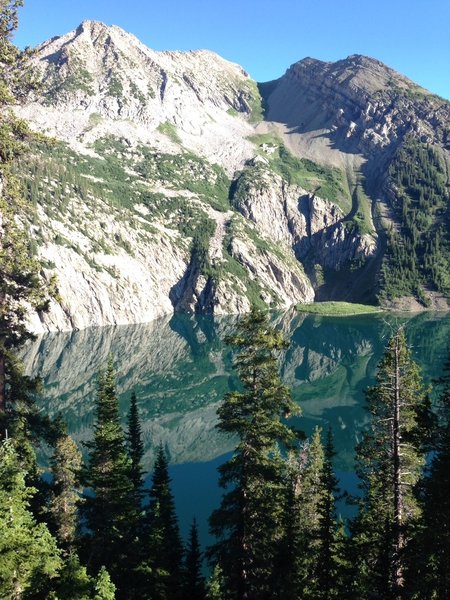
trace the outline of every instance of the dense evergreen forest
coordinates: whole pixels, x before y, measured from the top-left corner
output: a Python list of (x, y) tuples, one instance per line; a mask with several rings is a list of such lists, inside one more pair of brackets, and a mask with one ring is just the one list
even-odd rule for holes
[[(164, 447), (160, 445), (148, 489), (144, 487), (142, 434), (137, 399), (131, 395), (126, 429), (120, 424), (113, 356), (99, 377), (95, 402), (96, 420), (85, 462), (61, 418), (51, 421), (41, 416), (35, 405), (40, 383), (24, 376), (16, 352), (30, 336), (25, 327), (24, 301), (44, 311), (53, 286), (41, 287), (38, 267), (14, 217), (23, 199), (10, 163), (22, 149), (22, 144), (33, 134), (6, 109), (16, 82), (5, 66), (21, 61), (21, 55), (10, 41), (21, 0), (0, 0), (0, 307), (0, 598), (32, 599), (271, 600), (328, 600), (340, 598), (359, 600), (444, 600), (450, 597), (450, 358), (437, 385), (439, 400), (435, 410), (431, 410), (430, 396), (408, 349), (403, 330), (396, 331), (387, 346), (374, 384), (365, 394), (371, 421), (356, 450), (356, 469), (360, 484), (359, 496), (347, 499), (356, 506), (355, 517), (343, 523), (335, 506), (341, 495), (333, 467), (333, 432), (316, 430), (310, 438), (290, 426), (290, 418), (300, 412), (279, 375), (278, 357), (285, 344), (282, 334), (270, 326), (267, 315), (255, 309), (241, 321), (228, 341), (235, 351), (235, 367), (241, 382), (240, 389), (226, 395), (218, 411), (218, 429), (238, 439), (232, 458), (220, 467), (220, 483), (224, 490), (221, 503), (210, 517), (210, 528), (217, 541), (209, 548), (200, 548), (195, 520), (186, 541), (181, 539)], [(435, 266), (434, 284), (446, 291), (446, 273), (434, 259), (431, 241), (420, 236), (421, 191), (418, 187), (415, 201), (402, 201), (409, 228), (398, 251), (409, 243), (419, 244), (424, 265), (429, 259)], [(36, 449), (44, 443), (52, 448), (50, 476), (44, 478), (36, 458)], [(432, 152), (417, 150), (432, 175), (440, 169)], [(413, 189), (413, 175), (397, 172), (398, 186)]]
[(448, 168), (445, 158), (437, 148), (419, 142), (412, 137), (407, 137), (399, 149), (390, 165), (388, 175), (395, 191), (393, 206), (396, 219), (400, 226), (397, 230), (394, 225), (388, 232), (388, 241), (381, 272), (381, 299), (412, 295), (425, 305), (428, 302), (423, 288), (437, 290), (449, 297), (450, 291), (449, 267), (450, 263), (450, 251), (448, 235), (449, 227), (449, 185)]

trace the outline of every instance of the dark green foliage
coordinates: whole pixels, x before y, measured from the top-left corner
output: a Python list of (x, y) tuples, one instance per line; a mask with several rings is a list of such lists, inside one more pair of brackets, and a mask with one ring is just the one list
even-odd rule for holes
[[(17, 215), (25, 215), (28, 209), (21, 195), (21, 190), (17, 180), (11, 175), (10, 164), (0, 159), (0, 182), (1, 186), (0, 207), (0, 418), (4, 418), (8, 399), (13, 406), (11, 387), (13, 379), (18, 383), (18, 370), (12, 351), (18, 348), (32, 336), (27, 329), (25, 303), (38, 310), (45, 310), (48, 305), (48, 294), (52, 292), (51, 286), (45, 287), (39, 277), (40, 264), (31, 255), (26, 232), (17, 224)], [(0, 124), (7, 128), (7, 137), (17, 150), (17, 135), (11, 122), (3, 123), (0, 115)], [(0, 153), (3, 144), (0, 139)]]
[(30, 501), (37, 490), (26, 485), (25, 479), (26, 473), (21, 466), (19, 458), (11, 440), (5, 440), (0, 447), (0, 598), (35, 598), (46, 597), (51, 585), (51, 581), (56, 577), (61, 567), (60, 555), (55, 541), (45, 524), (37, 523), (30, 509)]
[[(149, 229), (155, 216), (164, 218), (165, 226), (178, 230), (186, 237), (192, 237), (197, 229), (201, 231), (202, 225), (209, 220), (200, 206), (195, 206), (183, 196), (173, 197), (149, 191), (148, 184), (162, 180), (171, 189), (191, 191), (198, 194), (204, 202), (221, 211), (229, 209), (228, 196), (229, 182), (222, 169), (190, 154), (174, 155), (160, 155), (145, 147), (130, 148), (125, 139), (110, 136), (95, 141), (94, 148), (101, 158), (77, 154), (61, 142), (42, 142), (33, 144), (29, 153), (16, 162), (15, 171), (23, 183), (30, 203), (34, 206), (40, 204), (44, 206), (46, 213), (55, 218), (59, 218), (69, 212), (75, 218), (74, 206), (81, 200), (90, 206), (100, 201), (117, 208), (133, 209), (135, 205), (144, 204), (148, 210)], [(105, 242), (97, 240), (98, 244), (105, 246)], [(198, 175), (192, 176), (191, 167)]]
[(389, 167), (389, 173), (395, 192), (394, 211), (401, 226), (399, 231), (392, 230), (388, 235), (388, 242), (382, 268), (381, 297), (395, 298), (404, 295), (413, 295), (422, 303), (426, 303), (423, 287), (430, 287), (450, 296), (450, 250), (448, 234), (450, 186), (445, 160), (437, 148), (419, 143), (408, 137)]
[(144, 453), (144, 448), (142, 438), (142, 430), (138, 412), (136, 395), (134, 391), (131, 395), (130, 406), (128, 417), (127, 447), (129, 456), (131, 461), (130, 470), (130, 477), (133, 484), (133, 489), (136, 501), (136, 506), (140, 507), (143, 483), (143, 477), (142, 460)]
[(339, 490), (338, 481), (334, 473), (333, 462), (335, 454), (331, 427), (328, 432), (324, 449), (324, 458), (320, 478), (320, 483), (322, 491), (318, 504), (317, 511), (319, 516), (317, 562), (316, 568), (317, 586), (316, 600), (330, 600), (334, 598), (341, 598), (346, 586), (343, 580), (344, 571), (347, 566), (345, 562), (345, 549), (346, 537), (342, 521), (337, 519), (336, 510), (336, 501), (339, 496)]
[[(267, 309), (267, 305), (262, 298), (262, 289), (258, 280), (250, 276), (247, 270), (232, 254), (232, 243), (235, 238), (241, 239), (245, 239), (246, 236), (250, 237), (260, 251), (269, 250), (269, 245), (265, 241), (260, 238), (249, 228), (244, 233), (241, 228), (242, 222), (236, 220), (241, 218), (235, 214), (226, 225), (226, 231), (223, 242), (223, 260), (219, 263), (210, 265), (208, 260), (204, 274), (212, 277), (215, 281), (219, 281), (225, 275), (238, 280), (245, 291), (247, 297), (252, 305), (262, 310)], [(277, 250), (270, 246), (270, 251), (277, 255)]]
[(311, 438), (302, 443), (297, 451), (289, 455), (287, 486), (284, 515), (285, 531), (278, 568), (279, 578), (277, 598), (289, 598), (293, 600), (329, 600), (333, 598), (340, 598), (344, 587), (341, 582), (341, 573), (345, 535), (341, 526), (336, 517), (335, 503), (338, 490), (332, 464), (334, 454), (331, 433), (329, 433), (324, 451), (321, 440), (320, 429), (316, 429)]
[(61, 548), (70, 554), (74, 548), (78, 521), (78, 507), (81, 495), (80, 482), (80, 475), (82, 462), (81, 455), (75, 443), (69, 435), (63, 433), (57, 440), (51, 462), (51, 472), (53, 476), (52, 496), (50, 509), (55, 526), (55, 532)]
[(98, 574), (97, 579), (95, 584), (94, 595), (94, 600), (114, 600), (116, 596), (115, 593), (116, 587), (112, 581), (108, 572), (103, 565)]
[(434, 449), (432, 461), (422, 485), (421, 492), (423, 515), (420, 527), (414, 541), (415, 547), (410, 555), (411, 563), (411, 573), (417, 583), (411, 586), (411, 597), (426, 600), (434, 600), (450, 597), (450, 493), (450, 424), (450, 350), (449, 352), (444, 376), (437, 382), (441, 390), (439, 401), (439, 421), (437, 430), (434, 437)]
[(129, 475), (131, 483), (131, 508), (128, 517), (128, 535), (129, 545), (126, 552), (127, 572), (131, 574), (127, 582), (127, 597), (132, 598), (138, 596), (141, 592), (140, 587), (140, 563), (144, 559), (143, 546), (145, 538), (144, 527), (144, 512), (142, 506), (142, 502), (144, 494), (142, 460), (144, 453), (144, 448), (142, 438), (142, 433), (137, 404), (136, 394), (132, 392), (127, 422), (128, 426), (126, 441), (128, 455), (130, 459), (130, 468)]
[(221, 167), (210, 163), (189, 152), (185, 152), (181, 154), (166, 154), (153, 152), (147, 148), (141, 148), (143, 159), (136, 167), (138, 172), (148, 181), (161, 181), (169, 187), (180, 190), (188, 190), (199, 195), (215, 209), (225, 211), (229, 209), (228, 196), (230, 181)]
[(278, 354), (285, 344), (282, 334), (271, 328), (266, 315), (254, 308), (250, 315), (242, 319), (235, 334), (228, 340), (238, 351), (235, 363), (244, 390), (228, 393), (218, 410), (220, 431), (238, 436), (238, 444), (233, 457), (219, 468), (221, 486), (229, 488), (223, 497), (221, 507), (214, 511), (210, 519), (211, 532), (219, 539), (209, 553), (222, 567), (225, 581), (231, 598), (257, 598), (261, 600), (270, 597), (280, 544), (283, 534), (282, 511), (284, 488), (285, 463), (280, 454), (280, 444), (290, 445), (296, 436), (282, 421), (282, 417), (297, 412), (297, 407), (292, 400), (288, 390), (281, 382), (278, 370)]
[(284, 514), (284, 534), (279, 565), (280, 576), (279, 578), (280, 598), (288, 597), (294, 600), (315, 598), (318, 588), (317, 574), (319, 541), (319, 505), (323, 492), (321, 484), (321, 478), (324, 462), (324, 454), (320, 436), (320, 430), (316, 429), (310, 440), (303, 442), (297, 451), (290, 454), (288, 464), (286, 499)]
[(214, 274), (214, 269), (211, 267), (209, 259), (209, 248), (211, 237), (215, 234), (216, 224), (212, 219), (206, 218), (201, 225), (197, 227), (192, 240), (191, 251), (191, 264), (200, 270), (200, 272), (206, 275)]
[(183, 600), (205, 600), (206, 594), (205, 580), (202, 574), (202, 554), (198, 538), (198, 531), (196, 521), (194, 518), (190, 531), (186, 550), (185, 565), (184, 569)]
[(367, 402), (372, 424), (357, 448), (357, 473), (359, 477), (362, 496), (359, 500), (359, 514), (351, 525), (353, 550), (354, 584), (357, 598), (403, 598), (405, 593), (406, 551), (411, 534), (420, 514), (420, 508), (413, 492), (421, 474), (424, 463), (424, 449), (422, 441), (428, 437), (428, 432), (423, 430), (423, 416), (427, 411), (429, 403), (417, 365), (411, 359), (403, 331), (399, 330), (392, 338), (379, 365), (375, 386), (367, 391)]
[(143, 542), (146, 549), (146, 558), (141, 570), (146, 576), (146, 589), (153, 600), (176, 600), (182, 598), (182, 572), (183, 548), (178, 525), (173, 495), (170, 488), (170, 478), (168, 470), (168, 460), (161, 444), (158, 449), (152, 479), (152, 483), (149, 493), (149, 505), (147, 509), (147, 540)]
[(133, 516), (133, 486), (130, 476), (131, 462), (126, 450), (125, 436), (120, 423), (114, 369), (111, 357), (106, 372), (100, 374), (96, 403), (96, 421), (94, 427), (94, 440), (86, 444), (89, 451), (89, 458), (85, 476), (85, 484), (91, 490), (93, 495), (86, 496), (83, 510), (89, 532), (87, 542), (87, 556), (91, 569), (97, 570), (104, 565), (112, 575), (115, 582), (120, 586), (128, 567), (123, 558), (127, 551), (130, 535), (129, 524)]
[(80, 563), (79, 556), (75, 553), (70, 553), (65, 559), (57, 581), (55, 583), (53, 589), (58, 600), (77, 600), (92, 597), (94, 589), (95, 581), (87, 573), (86, 567)]
[(67, 69), (61, 78), (61, 71), (55, 63), (50, 65), (51, 70), (48, 74), (45, 81), (40, 84), (45, 95), (45, 99), (48, 104), (57, 103), (61, 97), (68, 96), (81, 92), (88, 96), (94, 95), (94, 77), (88, 69), (86, 64), (81, 56), (73, 49), (69, 49), (67, 60)]
[(110, 146), (100, 141), (96, 141), (96, 149), (105, 159), (77, 154), (62, 142), (52, 142), (44, 141), (32, 146), (29, 154), (17, 163), (17, 170), (28, 191), (28, 198), (31, 203), (39, 203), (45, 205), (50, 215), (65, 214), (71, 207), (73, 198), (76, 197), (88, 203), (96, 198), (114, 206), (131, 208), (135, 203), (140, 201), (141, 188), (135, 187), (138, 177), (127, 174), (125, 169), (127, 161), (123, 159), (126, 148), (121, 141), (114, 138), (116, 148), (114, 153), (110, 151)]
[(216, 564), (208, 581), (207, 585), (207, 589), (206, 596), (207, 600), (225, 600), (226, 595), (225, 584), (222, 570), (220, 565)]
[(113, 75), (110, 79), (108, 83), (108, 87), (107, 92), (108, 95), (117, 98), (122, 98), (123, 96), (123, 86), (121, 81), (118, 77)]
[[(13, 98), (11, 91), (11, 87), (14, 83), (17, 74), (13, 68), (20, 55), (19, 51), (11, 42), (12, 37), (18, 25), (18, 9), (23, 6), (23, 0), (2, 0), (0, 3), (0, 105), (1, 107), (12, 102)], [(3, 129), (5, 115), (2, 114), (0, 121), (0, 129)], [(0, 140), (3, 140), (3, 132), (0, 132)], [(0, 143), (1, 150), (4, 144)]]

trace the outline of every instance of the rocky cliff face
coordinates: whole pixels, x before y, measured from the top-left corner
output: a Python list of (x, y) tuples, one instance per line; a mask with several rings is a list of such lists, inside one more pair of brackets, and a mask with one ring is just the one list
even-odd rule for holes
[(395, 222), (386, 168), (407, 133), (448, 151), (450, 125), (450, 107), (380, 63), (357, 55), (334, 64), (307, 59), (293, 65), (279, 81), (258, 85), (239, 67), (210, 52), (154, 52), (119, 28), (86, 20), (74, 31), (39, 45), (26, 68), (41, 84), (14, 108), (35, 129), (55, 140), (35, 142), (16, 167), (34, 208), (28, 222), (35, 250), (42, 259), (44, 277), (58, 276), (60, 295), (48, 314), (30, 316), (35, 331), (79, 329), (94, 325), (144, 322), (174, 311), (229, 313), (247, 312), (252, 302), (282, 309), (314, 298), (373, 299), (383, 252), (385, 228)]
[(350, 230), (345, 220), (346, 215), (338, 205), (298, 186), (290, 185), (279, 176), (271, 171), (268, 164), (258, 161), (251, 164), (250, 175), (243, 191), (234, 199), (234, 206), (244, 217), (255, 223), (260, 234), (280, 245), (292, 248), (298, 260), (303, 261), (309, 256), (318, 264), (325, 268), (338, 269), (343, 264), (360, 259), (366, 259), (376, 252), (376, 240), (374, 234), (362, 234), (356, 230)]
[(388, 148), (393, 149), (407, 133), (413, 133), (423, 142), (441, 144), (450, 150), (448, 125), (450, 121), (450, 104), (434, 96), (413, 82), (377, 60), (358, 55), (353, 55), (344, 60), (330, 63), (308, 58), (292, 65), (283, 77), (268, 88), (268, 119), (298, 127), (298, 133), (306, 133), (310, 130), (328, 129), (334, 141), (347, 150), (358, 151), (367, 157), (379, 154)]

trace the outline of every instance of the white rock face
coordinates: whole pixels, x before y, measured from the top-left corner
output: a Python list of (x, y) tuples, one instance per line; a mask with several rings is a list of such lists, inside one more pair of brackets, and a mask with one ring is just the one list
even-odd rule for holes
[(345, 214), (336, 204), (312, 194), (297, 186), (289, 185), (279, 176), (258, 166), (253, 180), (246, 188), (244, 197), (234, 203), (243, 216), (254, 222), (263, 236), (294, 249), (298, 258), (303, 259), (308, 253), (312, 253), (317, 264), (338, 270), (344, 262), (361, 258), (368, 258), (376, 252), (376, 237), (372, 235), (361, 235), (348, 230), (344, 222)]
[[(52, 240), (56, 228), (64, 234), (64, 245), (48, 242), (42, 246), (40, 252), (45, 264), (51, 264), (53, 269), (44, 271), (48, 279), (54, 271), (58, 276), (59, 302), (52, 301), (49, 313), (31, 316), (31, 328), (34, 332), (79, 329), (97, 325), (116, 325), (147, 322), (173, 311), (169, 296), (171, 289), (182, 276), (186, 267), (184, 247), (175, 240), (173, 234), (164, 231), (150, 235), (145, 231), (136, 231), (118, 220), (109, 220), (110, 228), (106, 233), (109, 245), (108, 254), (96, 249), (95, 240), (102, 240), (105, 234), (98, 220), (86, 208), (86, 217), (75, 225), (63, 224), (59, 221), (47, 221), (43, 235)], [(132, 248), (132, 255), (123, 248)]]
[(25, 105), (18, 106), (16, 111), (37, 129), (67, 142), (79, 151), (98, 138), (109, 134), (122, 135), (131, 141), (149, 143), (164, 151), (176, 148), (173, 142), (156, 128), (162, 124), (169, 123), (175, 126), (181, 145), (206, 158), (214, 157), (214, 162), (220, 164), (231, 174), (253, 153), (253, 145), (245, 138), (254, 131), (249, 123), (230, 114), (239, 111), (245, 114), (250, 112), (250, 105), (256, 86), (241, 67), (225, 60), (210, 51), (174, 52), (156, 52), (146, 47), (134, 36), (115, 26), (109, 27), (99, 22), (85, 21), (76, 30), (40, 45), (31, 61), (31, 67), (39, 73), (46, 96), (29, 97)]
[[(286, 263), (276, 256), (268, 253), (258, 253), (256, 246), (249, 241), (245, 242), (235, 237), (232, 244), (231, 252), (234, 257), (258, 278), (264, 288), (272, 290), (276, 293), (283, 309), (298, 303), (308, 303), (314, 301), (314, 291), (311, 284), (299, 264), (296, 264), (293, 254), (290, 270), (286, 268)], [(286, 249), (286, 254), (290, 252)]]
[[(315, 292), (302, 260), (337, 270), (347, 261), (374, 256), (377, 236), (355, 234), (344, 225), (345, 214), (336, 204), (288, 183), (270, 169), (274, 146), (264, 143), (261, 147), (267, 158), (259, 156), (258, 144), (248, 139), (256, 132), (276, 131), (290, 151), (316, 161), (323, 148), (312, 134), (298, 146), (299, 136), (282, 122), (253, 124), (261, 101), (256, 83), (238, 66), (209, 51), (179, 52), (155, 52), (118, 27), (87, 20), (74, 31), (39, 45), (28, 66), (42, 84), (15, 108), (16, 113), (28, 121), (32, 128), (67, 144), (79, 157), (105, 162), (105, 169), (91, 173), (86, 165), (64, 210), (57, 211), (59, 189), (67, 185), (52, 172), (40, 183), (52, 193), (37, 199), (39, 220), (29, 227), (37, 239), (46, 279), (57, 274), (60, 298), (52, 302), (49, 314), (29, 316), (33, 331), (84, 329), (89, 326), (146, 322), (175, 310), (221, 314), (247, 312), (255, 298), (277, 309), (314, 300)], [(117, 141), (126, 149), (120, 157), (127, 162), (120, 183), (122, 208), (107, 200), (111, 190), (108, 156), (115, 153), (114, 145), (99, 151), (98, 142)], [(304, 101), (282, 99), (284, 91), (295, 87), (295, 68), (272, 98), (270, 110), (274, 113), (282, 105), (300, 120), (307, 109)], [(195, 219), (214, 223), (203, 260), (193, 251)], [(259, 179), (249, 186), (243, 199), (233, 198), (233, 182), (249, 164), (259, 169)], [(211, 190), (220, 179), (227, 178), (234, 210), (230, 210), (222, 190), (222, 206)], [(343, 162), (324, 161), (343, 169), (359, 168), (363, 161), (350, 153)], [(75, 190), (83, 180), (105, 186), (103, 192)], [(81, 168), (72, 155), (63, 168)], [(149, 201), (133, 201), (145, 187)], [(155, 167), (161, 157), (170, 158), (160, 172)], [(388, 122), (380, 135), (388, 135)], [(147, 173), (141, 173), (147, 159)], [(185, 215), (191, 215), (187, 228)]]

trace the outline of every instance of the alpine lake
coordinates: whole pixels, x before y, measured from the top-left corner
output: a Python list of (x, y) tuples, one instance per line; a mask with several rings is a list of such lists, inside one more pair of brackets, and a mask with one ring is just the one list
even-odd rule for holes
[[(223, 340), (236, 329), (237, 317), (223, 317), (176, 315), (145, 324), (99, 328), (43, 335), (27, 345), (22, 355), (27, 374), (41, 377), (45, 387), (39, 406), (50, 416), (62, 415), (72, 436), (80, 445), (91, 438), (95, 415), (94, 404), (99, 371), (106, 367), (109, 353), (114, 357), (121, 413), (125, 427), (131, 392), (136, 392), (145, 445), (144, 470), (151, 473), (158, 445), (162, 442), (168, 453), (172, 483), (182, 534), (185, 540), (193, 517), (197, 518), (201, 542), (209, 544), (208, 518), (214, 508), (219, 506), (222, 491), (218, 486), (217, 467), (231, 455), (236, 440), (217, 431), (217, 408), (226, 392), (239, 388), (239, 381), (232, 367), (232, 351)], [(271, 315), (273, 324), (284, 332), (289, 346), (279, 359), (282, 377), (302, 411), (301, 415), (290, 420), (293, 425), (309, 435), (317, 425), (325, 431), (332, 426), (336, 451), (335, 468), (343, 490), (355, 492), (357, 488), (354, 470), (354, 449), (369, 418), (364, 408), (364, 390), (374, 383), (377, 365), (391, 334), (403, 325), (414, 359), (421, 365), (424, 382), (430, 383), (441, 374), (450, 344), (450, 314), (425, 312), (417, 315), (381, 314), (347, 317), (323, 317), (292, 312)], [(43, 448), (39, 457), (43, 466), (48, 465), (49, 452)], [(344, 514), (348, 509), (342, 504)]]

